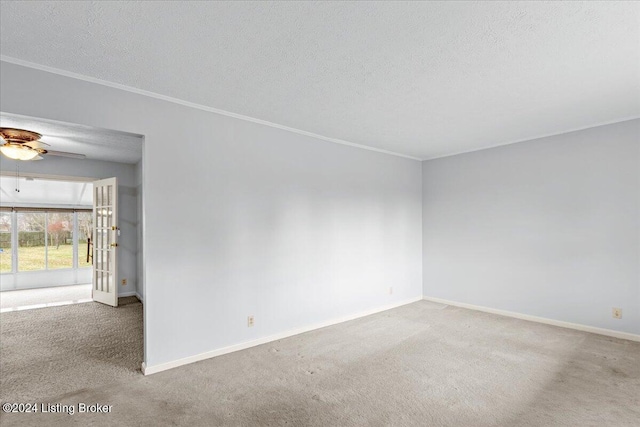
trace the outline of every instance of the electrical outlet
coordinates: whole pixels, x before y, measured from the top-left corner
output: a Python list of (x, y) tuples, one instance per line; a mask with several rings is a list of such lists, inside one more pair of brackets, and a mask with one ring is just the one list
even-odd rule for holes
[(612, 317), (617, 319), (621, 319), (622, 317), (622, 309), (620, 308), (613, 308), (612, 311)]
[(127, 284), (127, 279), (122, 279), (121, 281), (121, 285), (124, 286), (128, 285)]
[(252, 315), (247, 317), (247, 326), (250, 327), (254, 326), (254, 316)]
[(393, 294), (393, 287), (389, 287), (389, 293), (390, 295)]

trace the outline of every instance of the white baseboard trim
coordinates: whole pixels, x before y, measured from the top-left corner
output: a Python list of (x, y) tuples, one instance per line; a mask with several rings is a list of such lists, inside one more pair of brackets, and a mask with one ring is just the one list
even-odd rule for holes
[(144, 303), (144, 301), (141, 295), (137, 292), (135, 292), (135, 296), (138, 298), (141, 303)]
[(429, 301), (489, 313), (509, 317), (535, 322), (592, 333), (633, 341), (640, 342), (640, 335), (591, 326), (562, 321), (509, 311), (453, 301), (439, 298), (425, 296), (423, 299)]
[(135, 296), (136, 296), (136, 292), (134, 291), (128, 291), (126, 292), (118, 293), (118, 298), (124, 297)]
[(318, 329), (353, 320), (370, 315), (402, 306), (422, 300), (422, 296), (409, 299), (364, 311), (358, 313), (337, 318), (311, 325), (293, 329), (280, 333), (257, 339), (202, 353), (173, 361), (167, 362), (152, 366), (147, 366), (146, 363), (142, 363), (142, 371), (144, 375), (149, 375), (188, 364), (253, 347), (293, 336)]

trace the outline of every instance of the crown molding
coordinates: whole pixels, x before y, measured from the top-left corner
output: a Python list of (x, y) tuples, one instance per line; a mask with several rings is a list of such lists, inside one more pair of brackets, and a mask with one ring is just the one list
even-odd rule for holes
[(459, 151), (447, 154), (424, 158), (423, 161), (427, 161), (449, 157), (491, 149), (519, 143), (533, 141), (549, 137), (562, 135), (570, 133), (618, 123), (640, 119), (640, 115), (636, 115), (625, 118), (602, 122), (584, 127), (573, 128), (568, 130), (555, 133), (550, 133), (528, 138), (505, 142), (485, 147), (467, 150)]
[(199, 104), (141, 89), (92, 77), (56, 68), (30, 62), (0, 54), (0, 61), (55, 74), (100, 85), (133, 93), (177, 104), (188, 107), (267, 126), (313, 138), (325, 141), (390, 155), (419, 161), (423, 161), (420, 158), (386, 150), (325, 136), (260, 119), (247, 116)]
[(504, 142), (485, 147), (459, 151), (430, 157), (421, 158), (352, 142), (336, 138), (329, 137), (295, 128), (256, 118), (176, 98), (145, 90), (88, 76), (3, 55), (0, 55), (0, 61), (55, 74), (112, 88), (173, 103), (184, 106), (262, 125), (271, 127), (309, 137), (325, 141), (404, 158), (420, 161), (427, 161), (460, 155), (545, 138), (623, 122), (633, 120), (640, 119), (640, 114), (624, 118), (607, 121), (554, 133), (549, 133), (527, 138)]

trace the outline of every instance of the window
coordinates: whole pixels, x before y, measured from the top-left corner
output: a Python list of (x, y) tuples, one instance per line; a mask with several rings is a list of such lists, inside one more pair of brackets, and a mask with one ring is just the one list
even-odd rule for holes
[(0, 215), (0, 273), (12, 272), (12, 226), (11, 213), (5, 212), (1, 212)]
[(78, 249), (77, 253), (78, 259), (78, 267), (90, 267), (92, 264), (92, 248), (90, 243), (92, 232), (92, 212), (77, 212), (78, 232)]
[(46, 212), (18, 212), (18, 271), (29, 271), (42, 270), (46, 268)]
[(90, 237), (92, 233), (92, 211), (52, 210), (36, 210), (36, 208), (11, 208), (14, 212), (0, 211), (0, 273), (31, 272), (45, 270), (58, 270), (78, 268), (91, 268), (92, 264)]
[(47, 242), (46, 246), (47, 252), (47, 268), (52, 269), (73, 268), (73, 230), (74, 214), (71, 212), (47, 212)]

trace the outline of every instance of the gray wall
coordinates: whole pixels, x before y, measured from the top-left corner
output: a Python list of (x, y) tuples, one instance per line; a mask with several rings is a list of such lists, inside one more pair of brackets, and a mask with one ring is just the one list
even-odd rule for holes
[[(20, 172), (25, 173), (33, 173), (43, 176), (58, 176), (92, 178), (99, 179), (113, 177), (118, 177), (119, 197), (119, 226), (121, 230), (121, 235), (119, 239), (118, 264), (119, 275), (118, 280), (118, 294), (133, 294), (136, 290), (138, 273), (137, 272), (136, 258), (138, 243), (138, 212), (135, 175), (135, 165), (89, 160), (81, 160), (50, 156), (43, 160), (36, 162), (20, 162)], [(0, 167), (2, 171), (15, 171), (15, 162), (0, 155)], [(120, 285), (122, 279), (127, 278), (127, 286)]]
[[(136, 133), (145, 136), (143, 166), (145, 321), (145, 356), (147, 367), (399, 302), (422, 296), (421, 219), (421, 162), (332, 143), (270, 127), (58, 75), (2, 62), (0, 71), (1, 111)], [(247, 315), (255, 315), (255, 327), (247, 328)]]
[[(640, 334), (640, 120), (634, 120), (497, 148), (423, 162), (423, 295), (626, 332)], [(617, 320), (612, 318), (612, 307), (623, 308), (623, 319)]]

